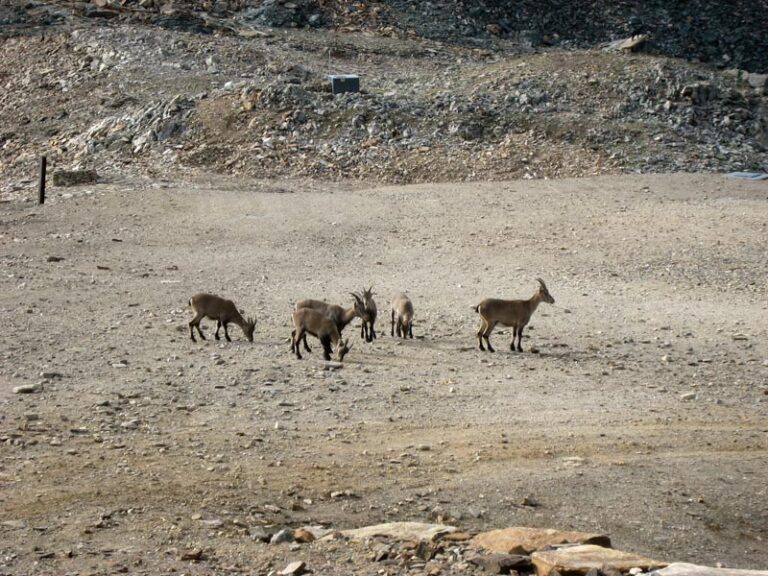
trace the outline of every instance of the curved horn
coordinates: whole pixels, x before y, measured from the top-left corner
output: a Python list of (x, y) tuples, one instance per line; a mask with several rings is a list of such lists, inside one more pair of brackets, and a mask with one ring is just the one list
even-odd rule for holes
[(541, 285), (542, 288), (546, 289), (546, 286), (544, 282), (541, 278), (536, 278), (537, 282)]
[(362, 303), (362, 299), (358, 294), (354, 292), (350, 292), (350, 294), (354, 297), (356, 301)]

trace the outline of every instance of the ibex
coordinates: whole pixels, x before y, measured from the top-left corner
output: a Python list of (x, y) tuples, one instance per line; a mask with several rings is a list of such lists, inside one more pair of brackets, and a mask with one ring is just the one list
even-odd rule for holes
[(396, 331), (398, 337), (409, 337), (413, 339), (412, 326), (414, 315), (413, 305), (408, 296), (403, 293), (397, 293), (391, 301), (391, 335), (394, 337)]
[(367, 342), (371, 342), (377, 337), (375, 331), (375, 323), (377, 315), (377, 307), (373, 297), (372, 286), (367, 290), (363, 289), (361, 298), (368, 313), (369, 318), (368, 322), (364, 317), (361, 329), (361, 338), (364, 338)]
[(211, 294), (201, 293), (193, 296), (189, 301), (189, 305), (196, 316), (189, 322), (190, 334), (192, 341), (196, 341), (194, 334), (194, 328), (196, 328), (202, 340), (206, 339), (200, 328), (200, 321), (205, 317), (217, 321), (217, 327), (215, 335), (216, 340), (220, 340), (219, 331), (223, 325), (226, 340), (231, 342), (227, 327), (230, 322), (237, 324), (242, 330), (247, 339), (252, 343), (256, 320), (252, 318), (245, 319), (238, 310), (233, 302)]
[(331, 360), (331, 343), (336, 346), (337, 359), (340, 363), (346, 354), (352, 347), (343, 340), (335, 322), (320, 311), (310, 308), (295, 309), (292, 315), (292, 319), (294, 327), (291, 336), (292, 350), (298, 359), (302, 359), (299, 348), (299, 343), (303, 338), (305, 347), (310, 351), (306, 344), (306, 333), (311, 334), (319, 339), (324, 349), (324, 357), (326, 361)]
[(523, 352), (521, 344), (523, 329), (528, 323), (533, 313), (542, 301), (553, 305), (555, 300), (549, 293), (543, 279), (537, 278), (539, 287), (535, 294), (528, 300), (512, 300), (486, 299), (473, 309), (481, 315), (481, 326), (477, 333), (480, 350), (485, 351), (482, 340), (484, 338), (490, 353), (495, 351), (488, 339), (496, 324), (513, 327), (513, 336), (510, 349), (515, 351), (515, 338), (518, 338), (517, 351)]
[[(346, 309), (340, 306), (327, 303), (323, 301), (310, 299), (300, 301), (295, 304), (294, 310), (305, 309), (313, 309), (322, 313), (326, 316), (333, 320), (340, 335), (343, 330), (354, 318), (359, 317), (365, 322), (369, 317), (368, 313), (362, 300), (358, 295), (351, 293), (355, 300), (352, 306)], [(303, 344), (306, 351), (311, 352), (306, 340), (306, 335), (303, 339)]]

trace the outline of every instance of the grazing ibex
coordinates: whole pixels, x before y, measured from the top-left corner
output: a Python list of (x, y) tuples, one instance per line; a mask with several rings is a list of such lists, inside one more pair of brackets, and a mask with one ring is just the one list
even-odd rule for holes
[(371, 342), (377, 337), (375, 331), (375, 323), (377, 315), (377, 307), (373, 297), (372, 286), (367, 290), (363, 289), (361, 298), (368, 313), (369, 318), (368, 322), (364, 317), (361, 329), (361, 338), (364, 338), (367, 342)]
[(310, 308), (298, 308), (291, 314), (294, 327), (291, 336), (292, 350), (298, 359), (302, 358), (299, 348), (299, 343), (303, 338), (305, 347), (309, 350), (306, 344), (306, 333), (311, 334), (319, 339), (324, 349), (324, 357), (326, 361), (331, 360), (331, 343), (336, 346), (337, 359), (340, 363), (346, 354), (352, 347), (343, 340), (335, 322), (320, 311)]
[(189, 305), (196, 316), (189, 322), (190, 334), (192, 341), (196, 341), (194, 334), (194, 328), (196, 328), (201, 338), (206, 339), (200, 328), (200, 321), (205, 317), (217, 321), (217, 327), (214, 339), (219, 340), (219, 330), (223, 325), (226, 340), (231, 342), (228, 332), (227, 325), (231, 322), (237, 324), (242, 330), (247, 339), (252, 342), (256, 321), (252, 318), (245, 319), (237, 309), (233, 302), (211, 294), (201, 293), (193, 296), (189, 301)]
[[(320, 312), (331, 319), (336, 325), (337, 329), (340, 335), (343, 330), (354, 318), (359, 317), (365, 322), (369, 317), (368, 313), (362, 300), (359, 296), (353, 293), (352, 295), (355, 300), (352, 306), (346, 309), (340, 306), (327, 303), (323, 301), (310, 299), (300, 301), (295, 304), (294, 310), (305, 309), (313, 309)], [(306, 340), (306, 335), (303, 339), (303, 344), (306, 351), (311, 352)]]
[(412, 302), (406, 294), (402, 293), (397, 293), (391, 301), (391, 335), (394, 337), (396, 331), (398, 337), (409, 337), (413, 339), (412, 326), (414, 315), (414, 311)]
[(485, 351), (482, 340), (484, 338), (490, 352), (495, 352), (494, 348), (490, 345), (489, 337), (496, 324), (513, 327), (513, 336), (510, 349), (515, 351), (515, 338), (518, 338), (517, 351), (523, 352), (521, 345), (523, 330), (528, 323), (533, 313), (542, 301), (553, 305), (555, 301), (549, 292), (543, 280), (537, 278), (539, 287), (535, 294), (528, 300), (512, 300), (486, 299), (473, 309), (481, 315), (481, 326), (477, 333), (480, 350)]

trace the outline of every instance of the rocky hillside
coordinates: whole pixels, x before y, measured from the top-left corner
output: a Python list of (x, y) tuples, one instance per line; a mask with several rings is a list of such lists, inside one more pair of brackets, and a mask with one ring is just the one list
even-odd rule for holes
[(227, 28), (226, 19), (259, 26), (299, 28), (303, 27), (366, 30), (389, 34), (407, 34), (445, 42), (488, 48), (495, 45), (495, 40), (511, 40), (530, 45), (586, 48), (623, 37), (642, 33), (650, 36), (649, 49), (656, 54), (764, 73), (768, 71), (768, 3), (763, 1), (735, 0), (726, 3), (709, 0), (671, 3), (661, 0), (642, 2), (591, 0), (584, 2), (564, 2), (560, 0), (483, 0), (468, 2), (461, 0), (391, 0), (344, 2), (333, 0), (96, 0), (89, 2), (62, 0), (12, 1), (0, 23), (14, 26), (0, 33), (18, 33), (29, 25), (49, 25), (66, 19), (66, 8), (80, 15), (113, 20), (149, 23), (169, 28), (204, 33)]
[[(4, 179), (0, 193), (27, 189), (39, 156), (46, 153), (54, 166), (94, 168), (102, 175), (124, 171), (160, 176), (199, 170), (264, 177), (361, 178), (401, 182), (559, 177), (628, 172), (768, 170), (768, 100), (766, 92), (765, 8), (751, 3), (689, 2), (685, 13), (652, 1), (637, 15), (624, 3), (591, 2), (589, 9), (575, 10), (572, 3), (558, 9), (550, 2), (428, 2), (220, 1), (94, 0), (90, 2), (13, 2), (0, 7), (0, 30), (5, 38), (0, 47), (0, 157)], [(360, 74), (363, 92), (332, 96), (327, 79), (328, 72)], [(620, 50), (614, 41), (637, 32), (648, 36), (637, 50)]]

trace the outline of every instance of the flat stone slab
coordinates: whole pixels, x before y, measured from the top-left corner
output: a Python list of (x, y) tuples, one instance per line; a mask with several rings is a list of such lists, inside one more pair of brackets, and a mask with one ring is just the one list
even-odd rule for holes
[(632, 553), (616, 550), (595, 545), (587, 545), (571, 546), (553, 550), (541, 551), (533, 553), (531, 558), (538, 576), (548, 576), (554, 569), (563, 576), (574, 576), (583, 575), (593, 569), (601, 570), (606, 566), (625, 574), (634, 568), (639, 568), (646, 572), (664, 567), (668, 564)]
[(522, 527), (511, 527), (477, 534), (472, 540), (472, 544), (489, 552), (507, 554), (520, 554), (527, 555), (545, 547), (566, 544), (595, 544), (603, 547), (610, 548), (611, 544), (609, 536), (604, 535), (570, 531), (560, 531), (552, 529), (545, 529)]
[(686, 563), (673, 563), (665, 568), (655, 571), (655, 574), (662, 576), (768, 576), (768, 570), (751, 570), (709, 567)]
[(454, 532), (458, 529), (452, 526), (433, 524), (414, 522), (395, 522), (376, 525), (355, 529), (342, 531), (342, 535), (351, 539), (360, 540), (379, 536), (401, 541), (433, 541), (442, 535)]

